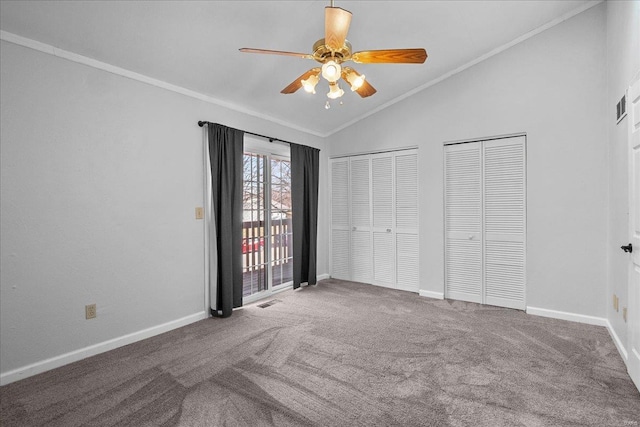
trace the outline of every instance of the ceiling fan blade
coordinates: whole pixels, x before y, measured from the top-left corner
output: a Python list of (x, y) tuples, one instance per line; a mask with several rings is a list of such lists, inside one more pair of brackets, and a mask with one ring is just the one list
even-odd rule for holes
[(290, 94), (295, 92), (302, 87), (302, 80), (306, 80), (312, 75), (316, 75), (321, 72), (321, 68), (314, 68), (307, 71), (300, 76), (291, 83), (280, 92), (286, 94)]
[(352, 60), (357, 63), (424, 63), (427, 58), (427, 54), (426, 49), (418, 48), (416, 49), (399, 49), (362, 51), (353, 53), (351, 57)]
[(370, 85), (366, 79), (360, 88), (356, 89), (355, 91), (363, 98), (370, 96), (376, 93), (377, 91), (371, 84)]
[(331, 50), (338, 50), (342, 48), (345, 42), (347, 34), (349, 29), (352, 16), (351, 12), (337, 7), (325, 7), (325, 45)]
[(246, 48), (239, 49), (240, 52), (249, 53), (271, 54), (274, 55), (292, 56), (306, 59), (313, 59), (312, 55), (308, 54), (293, 52), (281, 51), (262, 49)]

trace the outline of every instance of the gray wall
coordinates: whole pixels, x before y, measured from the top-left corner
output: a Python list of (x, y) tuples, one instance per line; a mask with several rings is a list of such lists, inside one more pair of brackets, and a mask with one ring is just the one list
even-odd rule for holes
[(443, 142), (519, 132), (527, 132), (528, 181), (527, 306), (600, 317), (606, 316), (605, 298), (606, 290), (607, 146), (604, 113), (606, 86), (605, 70), (606, 4), (601, 4), (523, 42), (344, 130), (330, 138), (330, 156), (408, 146), (419, 146), (421, 290), (444, 292), (443, 230)]
[[(242, 129), (322, 148), (322, 139), (179, 94), (3, 41), (0, 50), (1, 118), (0, 151), (1, 189), (0, 372), (7, 372), (180, 319), (204, 311), (204, 254), (203, 221), (194, 220), (194, 207), (203, 205), (203, 166), (202, 129), (197, 126), (197, 120), (211, 120)], [(97, 302), (97, 319), (85, 320), (84, 305)], [(325, 240), (320, 241), (319, 273), (326, 273)], [(325, 188), (320, 193), (320, 203), (326, 204)], [(326, 155), (321, 163), (326, 171)]]

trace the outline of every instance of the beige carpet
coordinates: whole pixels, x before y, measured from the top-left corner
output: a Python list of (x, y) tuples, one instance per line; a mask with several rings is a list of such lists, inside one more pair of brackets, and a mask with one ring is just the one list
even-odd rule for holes
[(209, 319), (0, 388), (0, 425), (5, 426), (109, 426), (113, 425), (260, 426), (636, 426), (640, 424), (640, 398), (605, 328), (526, 315), (522, 312), (462, 302), (435, 300), (400, 291), (328, 279), (315, 286), (276, 294), (276, 303), (264, 309), (251, 304), (226, 319)]

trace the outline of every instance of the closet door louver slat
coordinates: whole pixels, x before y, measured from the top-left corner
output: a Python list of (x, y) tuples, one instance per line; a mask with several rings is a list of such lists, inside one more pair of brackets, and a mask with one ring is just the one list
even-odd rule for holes
[(395, 158), (396, 196), (395, 208), (396, 212), (396, 226), (398, 230), (407, 231), (412, 233), (417, 231), (418, 225), (418, 196), (417, 163), (417, 153), (413, 152), (408, 154), (396, 154)]
[(331, 161), (331, 258), (331, 276), (337, 278), (347, 280), (351, 279), (349, 260), (350, 262), (349, 201), (349, 163), (348, 159), (337, 159)]
[(396, 288), (415, 292), (419, 292), (419, 271), (420, 267), (418, 226), (419, 222), (418, 209), (418, 166), (417, 151), (408, 151), (395, 154), (395, 199), (396, 263)]
[(485, 141), (484, 146), (484, 199), (485, 267), (484, 278), (487, 304), (519, 309), (525, 309), (525, 229), (526, 225), (525, 214), (525, 146), (524, 137)]
[(419, 292), (419, 241), (417, 233), (410, 234), (406, 233), (399, 233), (396, 235), (397, 243), (396, 264), (397, 274), (397, 283), (396, 288), (414, 292)]
[(482, 267), (483, 263), (481, 235), (482, 229), (482, 175), (481, 142), (445, 146), (445, 288), (447, 298), (481, 303), (483, 299), (482, 278)]
[(373, 255), (374, 259), (373, 268), (373, 284), (394, 287), (395, 283), (395, 235), (392, 231), (393, 225), (393, 157), (387, 153), (371, 155), (372, 180), (372, 213)]
[(350, 200), (351, 222), (351, 262), (352, 280), (367, 283), (371, 283), (372, 277), (372, 250), (371, 227), (371, 194), (370, 181), (371, 183), (370, 169), (371, 161), (368, 155), (350, 159)]

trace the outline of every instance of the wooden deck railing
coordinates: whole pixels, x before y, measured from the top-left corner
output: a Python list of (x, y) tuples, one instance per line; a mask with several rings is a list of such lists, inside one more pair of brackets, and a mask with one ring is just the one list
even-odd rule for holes
[[(245, 297), (253, 292), (266, 289), (266, 252), (268, 245), (265, 229), (265, 221), (244, 221), (243, 226), (243, 293)], [(292, 280), (291, 273), (292, 240), (291, 231), (291, 219), (284, 219), (280, 220), (272, 220), (270, 233), (271, 239), (271, 259), (274, 265), (273, 274), (273, 284), (280, 284)]]

